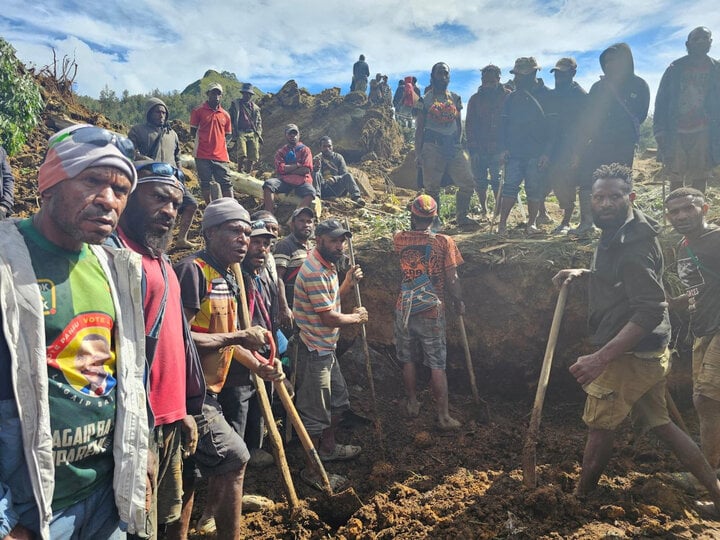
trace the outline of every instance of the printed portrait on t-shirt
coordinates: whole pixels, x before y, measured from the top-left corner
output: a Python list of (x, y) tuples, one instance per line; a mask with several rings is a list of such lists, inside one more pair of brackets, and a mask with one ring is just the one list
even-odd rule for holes
[[(115, 387), (115, 354), (111, 347), (112, 339), (111, 332), (113, 321), (106, 313), (84, 313), (75, 317), (65, 329), (48, 348), (48, 366), (57, 369), (57, 373), (51, 373), (51, 378), (59, 382), (64, 382), (75, 390), (87, 396), (104, 396)], [(58, 381), (62, 377), (66, 381)]]

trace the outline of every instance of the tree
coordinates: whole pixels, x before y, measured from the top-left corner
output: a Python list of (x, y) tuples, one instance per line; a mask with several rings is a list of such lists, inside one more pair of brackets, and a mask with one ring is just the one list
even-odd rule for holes
[(15, 49), (4, 39), (0, 38), (0, 142), (9, 154), (13, 154), (19, 150), (25, 142), (28, 135), (38, 123), (39, 115), (43, 109), (44, 105), (37, 83), (25, 70), (22, 64), (15, 55)]

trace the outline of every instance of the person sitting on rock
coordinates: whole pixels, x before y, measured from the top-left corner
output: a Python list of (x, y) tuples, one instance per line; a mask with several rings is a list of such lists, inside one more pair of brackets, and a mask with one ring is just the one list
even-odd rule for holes
[(346, 164), (342, 155), (333, 151), (333, 144), (331, 138), (327, 135), (321, 138), (321, 154), (314, 157), (315, 182), (315, 190), (321, 199), (341, 197), (348, 195), (357, 206), (365, 206), (366, 202), (362, 197), (358, 186), (352, 174), (348, 172)]
[(274, 206), (274, 193), (288, 193), (294, 190), (297, 196), (302, 199), (300, 207), (310, 207), (316, 194), (312, 180), (313, 162), (312, 154), (309, 148), (300, 142), (299, 129), (296, 124), (287, 124), (285, 131), (285, 135), (287, 143), (276, 152), (274, 161), (277, 178), (270, 178), (263, 184), (264, 198), (264, 209), (272, 213)]

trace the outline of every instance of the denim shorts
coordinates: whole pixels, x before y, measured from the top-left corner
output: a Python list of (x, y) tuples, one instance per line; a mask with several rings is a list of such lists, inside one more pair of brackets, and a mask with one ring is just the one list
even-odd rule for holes
[(409, 317), (407, 327), (405, 327), (403, 314), (400, 310), (396, 310), (395, 329), (395, 336), (398, 360), (403, 363), (419, 362), (419, 358), (412, 358), (416, 350), (415, 343), (420, 343), (424, 365), (432, 369), (446, 370), (446, 338), (444, 314), (440, 313), (437, 317), (425, 316), (421, 313)]
[(502, 196), (515, 199), (519, 192), (520, 185), (524, 179), (526, 196), (529, 201), (539, 202), (545, 199), (547, 192), (545, 171), (538, 169), (538, 158), (523, 159), (513, 158), (508, 159), (506, 167), (506, 177), (503, 189)]
[(232, 187), (230, 180), (227, 162), (198, 158), (195, 161), (198, 176), (200, 181), (201, 187), (209, 187), (210, 183), (214, 180), (223, 188), (228, 188)]
[(87, 498), (71, 506), (53, 513), (52, 520), (50, 524), (50, 539), (62, 539), (69, 538), (81, 540), (85, 539), (89, 540), (98, 539), (119, 540), (125, 538), (125, 534), (119, 528), (120, 522), (114, 496), (112, 481), (108, 481), (104, 486), (100, 486)]

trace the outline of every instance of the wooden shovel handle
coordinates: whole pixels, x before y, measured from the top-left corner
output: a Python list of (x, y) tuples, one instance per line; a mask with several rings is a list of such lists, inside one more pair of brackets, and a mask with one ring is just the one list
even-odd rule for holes
[(568, 286), (565, 282), (560, 290), (553, 317), (540, 375), (530, 422), (522, 454), (523, 478), (524, 484), (528, 487), (536, 487), (536, 447), (542, 409), (549, 379), (555, 347), (566, 303), (568, 291)]

